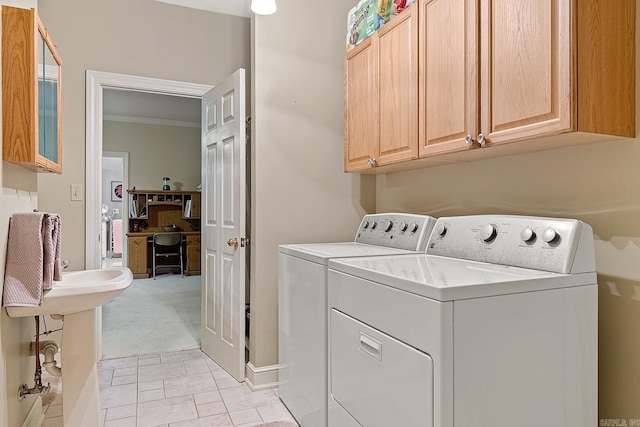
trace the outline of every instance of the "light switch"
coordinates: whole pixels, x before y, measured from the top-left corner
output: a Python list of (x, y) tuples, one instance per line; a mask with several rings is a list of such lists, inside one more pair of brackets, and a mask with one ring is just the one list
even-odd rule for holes
[(82, 201), (83, 199), (82, 189), (82, 185), (78, 184), (71, 184), (71, 201)]

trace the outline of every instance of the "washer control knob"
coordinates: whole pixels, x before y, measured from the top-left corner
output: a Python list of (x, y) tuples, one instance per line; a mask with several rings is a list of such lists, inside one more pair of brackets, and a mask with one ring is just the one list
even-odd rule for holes
[(399, 227), (401, 232), (405, 232), (408, 228), (408, 224), (406, 222), (402, 222)]
[(552, 243), (558, 240), (560, 235), (558, 233), (555, 229), (549, 228), (543, 232), (542, 236), (542, 240), (547, 243)]
[(384, 232), (388, 232), (392, 229), (393, 223), (393, 222), (388, 220), (383, 222), (382, 228)]
[(415, 233), (417, 231), (419, 227), (417, 223), (411, 223), (409, 226), (409, 230), (411, 233)]
[(528, 227), (521, 231), (520, 236), (520, 237), (522, 241), (527, 243), (531, 242), (535, 239), (536, 235), (534, 231), (530, 228)]
[(441, 237), (443, 237), (447, 232), (447, 228), (444, 224), (440, 224), (436, 229), (436, 234)]
[(378, 222), (374, 221), (371, 226), (372, 231), (373, 230), (377, 228), (377, 223)]
[(364, 230), (365, 229), (369, 228), (370, 224), (371, 223), (367, 220), (366, 220), (363, 225)]
[(493, 240), (496, 236), (497, 235), (497, 231), (496, 226), (492, 224), (488, 224), (483, 227), (480, 231), (480, 235), (483, 242), (489, 242)]

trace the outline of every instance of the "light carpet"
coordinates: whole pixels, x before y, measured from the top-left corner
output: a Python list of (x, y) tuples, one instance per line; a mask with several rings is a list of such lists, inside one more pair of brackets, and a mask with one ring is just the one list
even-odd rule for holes
[(103, 340), (102, 357), (106, 359), (200, 348), (200, 318), (201, 276), (160, 275), (155, 279), (137, 279), (121, 294), (103, 306), (103, 317), (102, 334)]

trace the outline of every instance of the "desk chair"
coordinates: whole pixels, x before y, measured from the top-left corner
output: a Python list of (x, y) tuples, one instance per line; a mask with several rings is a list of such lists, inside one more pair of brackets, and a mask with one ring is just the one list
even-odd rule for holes
[[(167, 233), (157, 233), (153, 235), (152, 247), (153, 249), (153, 278), (156, 279), (156, 269), (160, 267), (180, 267), (181, 276), (184, 277), (182, 240), (180, 234), (175, 232), (169, 232)], [(165, 264), (157, 265), (156, 260), (160, 257), (168, 258), (169, 257), (175, 257), (179, 257), (179, 264)]]

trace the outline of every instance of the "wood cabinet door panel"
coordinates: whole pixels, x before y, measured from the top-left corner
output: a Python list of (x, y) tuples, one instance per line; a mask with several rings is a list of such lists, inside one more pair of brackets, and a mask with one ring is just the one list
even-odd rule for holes
[(200, 246), (190, 245), (186, 248), (187, 267), (186, 269), (188, 274), (200, 273), (201, 269), (201, 250)]
[(147, 237), (128, 237), (128, 266), (134, 275), (147, 274), (147, 258), (148, 254), (147, 249)]
[(418, 148), (417, 142), (418, 138), (418, 94), (416, 90), (418, 82), (418, 11), (415, 7), (411, 7), (378, 30), (379, 48), (379, 150), (377, 161), (378, 166), (417, 158)]
[(434, 154), (460, 151), (470, 148), (465, 142), (467, 134), (475, 138), (478, 132), (479, 115), (478, 106), (478, 93), (479, 89), (478, 74), (479, 67), (478, 54), (478, 13), (477, 2), (466, 0), (422, 0), (420, 4), (420, 62), (419, 66), (420, 90), (420, 120), (420, 157)]
[(571, 47), (573, 27), (571, 23), (571, 0), (481, 0), (481, 49), (480, 60), (482, 65), (481, 100), (481, 130), (490, 145), (536, 136), (558, 133), (571, 130), (575, 121), (573, 117), (572, 84), (574, 72), (572, 68)]
[(377, 35), (373, 35), (347, 54), (345, 61), (345, 170), (350, 171), (366, 169), (372, 167), (368, 164), (369, 158), (377, 158), (378, 130), (378, 61)]

